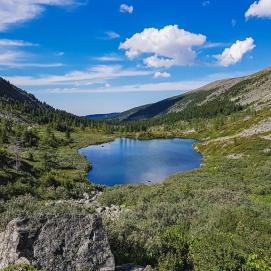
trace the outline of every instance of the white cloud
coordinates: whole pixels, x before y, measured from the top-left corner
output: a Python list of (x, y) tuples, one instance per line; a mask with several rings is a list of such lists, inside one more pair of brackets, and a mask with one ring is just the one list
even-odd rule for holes
[(160, 58), (156, 55), (152, 56), (151, 56), (144, 59), (144, 63), (149, 67), (155, 68), (159, 68), (163, 67), (168, 68), (174, 65), (174, 60), (169, 58), (164, 58), (160, 57)]
[(109, 31), (105, 33), (106, 35), (106, 39), (116, 39), (120, 38), (120, 35), (117, 33), (113, 31)]
[(210, 5), (211, 3), (211, 2), (207, 0), (208, 1), (203, 1), (202, 3), (202, 7), (203, 5), (204, 7)]
[(171, 77), (171, 74), (167, 72), (158, 72), (160, 71), (156, 72), (155, 71), (154, 78), (167, 78)]
[(232, 27), (235, 27), (237, 25), (237, 21), (234, 19), (232, 19), (231, 22)]
[(32, 55), (25, 52), (17, 48), (20, 47), (33, 46), (37, 46), (37, 44), (35, 44), (20, 40), (16, 40), (0, 39), (0, 67), (1, 69), (6, 68), (22, 68), (31, 67), (42, 68), (59, 67), (64, 65), (60, 63), (38, 63), (28, 62), (32, 59)]
[(119, 56), (114, 54), (110, 54), (108, 55), (107, 55), (102, 56), (98, 57), (93, 58), (98, 61), (105, 62), (116, 62), (124, 60), (122, 59), (123, 58)]
[(205, 43), (202, 47), (204, 49), (209, 49), (213, 48), (224, 47), (229, 45), (229, 43), (221, 42), (209, 42)]
[(47, 89), (50, 93), (61, 94), (65, 94), (76, 93), (80, 94), (89, 93), (119, 93), (136, 92), (169, 91), (177, 91), (184, 92), (198, 88), (210, 82), (208, 81), (194, 80), (196, 81), (181, 81), (161, 83), (138, 84), (125, 85), (117, 86), (109, 86), (105, 85), (101, 87), (91, 89), (73, 88), (75, 87), (69, 88), (61, 88)]
[(0, 39), (0, 47), (20, 47), (33, 46), (37, 46), (37, 44), (29, 43), (31, 42), (26, 42), (22, 40), (14, 40), (4, 39)]
[(55, 6), (65, 6), (75, 4), (74, 0), (0, 0), (0, 31), (5, 31), (10, 27), (33, 19), (40, 15), (44, 10), (46, 5)]
[(151, 54), (150, 57), (145, 58), (144, 62), (150, 67), (169, 67), (174, 65), (183, 66), (194, 64), (197, 54), (193, 49), (194, 46), (202, 46), (206, 41), (206, 36), (199, 34), (194, 34), (181, 29), (176, 25), (168, 25), (161, 29), (149, 28), (145, 29), (143, 32), (135, 34), (120, 45), (120, 49), (126, 50), (126, 55), (130, 60), (145, 54)]
[(98, 65), (84, 71), (74, 71), (67, 73), (63, 75), (54, 75), (33, 77), (31, 76), (12, 76), (4, 77), (8, 80), (19, 86), (39, 86), (62, 85), (75, 85), (79, 83), (88, 85), (96, 83), (103, 83), (107, 80), (117, 78), (126, 77), (147, 76), (153, 73), (145, 70), (127, 69), (124, 68), (120, 65)]
[(254, 40), (250, 37), (242, 41), (238, 40), (229, 48), (226, 48), (221, 55), (218, 55), (214, 56), (218, 61), (218, 65), (226, 67), (237, 63), (242, 60), (243, 56), (247, 53), (251, 51), (256, 47), (254, 43)]
[(120, 12), (125, 13), (127, 13), (132, 14), (134, 10), (133, 6), (130, 6), (126, 4), (121, 4), (120, 8)]
[[(82, 72), (73, 72), (60, 76), (53, 76), (34, 78), (36, 77), (26, 77), (4, 76), (4, 78), (10, 81), (14, 84), (23, 87), (29, 86), (38, 87), (38, 93), (66, 94), (75, 93), (81, 94), (88, 93), (117, 93), (163, 91), (177, 91), (184, 92), (196, 89), (216, 80), (246, 75), (246, 73), (242, 72), (225, 73), (211, 74), (205, 77), (194, 80), (186, 81), (175, 81), (159, 83), (136, 84), (118, 85), (113, 86), (107, 82), (107, 79), (125, 76), (124, 70), (117, 72), (109, 78), (103, 78), (102, 72), (105, 68), (101, 68), (99, 73), (102, 73), (99, 75), (91, 75), (88, 71)], [(129, 76), (136, 76), (142, 71), (133, 71), (129, 70)], [(70, 86), (69, 76), (71, 76), (74, 84)], [(142, 76), (149, 75), (151, 74), (142, 72)], [(90, 78), (90, 81), (85, 81), (86, 78)], [(101, 87), (97, 87), (96, 85), (101, 85)], [(254, 71), (250, 71), (250, 73), (254, 73)], [(80, 81), (81, 79), (85, 80)], [(99, 78), (99, 80), (95, 79)]]
[(258, 0), (260, 1), (256, 1), (249, 7), (250, 8), (246, 11), (245, 16), (247, 19), (251, 17), (267, 18), (271, 18), (271, 0)]
[(7, 51), (3, 52), (4, 51), (0, 52), (0, 66), (4, 66), (9, 65), (9, 64), (14, 62), (18, 59), (22, 58), (23, 54), (21, 52), (13, 51)]
[(47, 63), (49, 64), (43, 63), (35, 63), (17, 62), (10, 62), (2, 64), (0, 64), (0, 67), (15, 68), (19, 69), (26, 68), (52, 68), (61, 67), (65, 65), (62, 63)]
[(19, 51), (4, 51), (4, 52), (0, 50), (0, 69), (7, 68), (12, 69), (10, 68), (15, 68), (17, 69), (34, 67), (39, 68), (49, 68), (60, 67), (64, 65), (61, 63), (40, 63), (30, 62), (26, 62), (27, 59), (27, 61), (29, 60), (27, 55), (23, 52)]

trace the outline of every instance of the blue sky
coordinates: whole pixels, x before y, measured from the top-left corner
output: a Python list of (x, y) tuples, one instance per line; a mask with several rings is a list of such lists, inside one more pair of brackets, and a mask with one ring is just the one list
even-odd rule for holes
[(0, 0), (0, 75), (13, 83), (34, 94), (40, 99), (56, 107), (80, 115), (123, 111), (132, 107), (160, 100), (196, 88), (214, 80), (230, 77), (241, 76), (271, 66), (271, 49), (271, 0), (260, 0), (255, 2), (250, 0), (212, 0), (208, 1), (200, 0), (181, 1), (177, 0), (122, 0), (18, 0), (8, 1)]

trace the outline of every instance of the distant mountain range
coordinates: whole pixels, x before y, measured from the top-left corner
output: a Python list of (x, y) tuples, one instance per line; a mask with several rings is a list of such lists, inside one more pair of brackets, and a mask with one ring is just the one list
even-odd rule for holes
[(188, 92), (184, 94), (163, 100), (156, 103), (140, 106), (121, 113), (114, 115), (112, 119), (116, 121), (129, 121), (149, 119), (169, 114), (180, 113), (187, 114), (191, 114), (192, 111), (203, 111), (210, 107), (215, 107), (220, 103), (221, 107), (217, 108), (218, 112), (227, 104), (232, 107), (235, 106), (240, 106), (245, 107), (250, 106), (256, 109), (268, 106), (269, 108), (271, 105), (271, 68), (266, 69), (251, 75), (243, 77), (221, 80), (213, 82), (198, 89)]
[(106, 114), (96, 114), (84, 116), (87, 118), (93, 120), (104, 120), (111, 119), (119, 115), (121, 113), (110, 113)]
[[(231, 111), (240, 107), (245, 108), (250, 107), (257, 110), (266, 107), (271, 107), (271, 68), (268, 68), (254, 74), (247, 76), (216, 81), (200, 88), (192, 91), (151, 104), (140, 106), (121, 113), (117, 113), (97, 114), (85, 116), (85, 118), (92, 120), (111, 120), (116, 122), (142, 120), (165, 116), (171, 114), (182, 114), (186, 116), (197, 117), (208, 117), (208, 113), (212, 108), (212, 114), (218, 114), (229, 107)], [(10, 108), (6, 108), (8, 103), (19, 116), (19, 112), (14, 105), (20, 105), (24, 107), (24, 112), (29, 113), (33, 109), (42, 111), (45, 116), (49, 112), (57, 112), (65, 115), (69, 118), (74, 118), (83, 119), (63, 111), (57, 110), (46, 104), (41, 102), (32, 95), (11, 84), (0, 77), (0, 115), (11, 113)]]

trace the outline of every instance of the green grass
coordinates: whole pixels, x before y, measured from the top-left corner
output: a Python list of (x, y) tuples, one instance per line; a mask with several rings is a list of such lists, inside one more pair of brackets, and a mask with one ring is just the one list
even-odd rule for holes
[(25, 264), (22, 264), (18, 265), (12, 265), (6, 268), (0, 270), (5, 271), (38, 271), (37, 269), (32, 266)]
[[(134, 262), (156, 266), (157, 270), (162, 271), (173, 270), (222, 271), (256, 271), (271, 270), (271, 249), (270, 245), (271, 235), (271, 206), (270, 202), (271, 184), (271, 157), (265, 150), (271, 148), (271, 141), (263, 139), (259, 136), (219, 141), (203, 141), (195, 146), (204, 156), (203, 164), (200, 169), (185, 173), (175, 175), (168, 178), (163, 183), (155, 185), (121, 186), (107, 189), (100, 199), (103, 204), (109, 205), (114, 204), (124, 206), (128, 209), (117, 221), (107, 220), (107, 226), (112, 247), (118, 263)], [(241, 128), (235, 129), (241, 125), (241, 120), (244, 116), (237, 117), (237, 124), (230, 122), (220, 131), (222, 135), (233, 134), (256, 123), (266, 115), (262, 114), (249, 120), (250, 124), (242, 124)], [(214, 135), (212, 130), (207, 130), (204, 135), (195, 133), (194, 138), (217, 138), (219, 131)], [(234, 153), (238, 159), (231, 158)], [(231, 128), (233, 132), (226, 132)]]
[(15, 170), (15, 154), (11, 144), (3, 146), (6, 151), (6, 157), (10, 162), (1, 169), (0, 170), (1, 181), (0, 186), (0, 196), (6, 199), (21, 195), (29, 194), (42, 199), (51, 198), (49, 199), (70, 198), (81, 198), (84, 192), (88, 192), (94, 189), (102, 189), (99, 186), (91, 185), (87, 179), (87, 173), (90, 168), (89, 162), (83, 157), (79, 155), (78, 150), (83, 147), (90, 145), (109, 141), (113, 139), (115, 135), (107, 135), (94, 129), (87, 128), (83, 130), (78, 128), (74, 128), (69, 139), (66, 138), (64, 133), (52, 129), (53, 137), (52, 143), (46, 139), (47, 126), (36, 126), (40, 140), (38, 146), (26, 147), (22, 147), (19, 155), (20, 159), (21, 165), (19, 170)]
[[(234, 135), (270, 116), (269, 110), (256, 113), (245, 112), (204, 120), (198, 119), (193, 121), (149, 127), (146, 132), (134, 133), (123, 133), (122, 135), (146, 139), (161, 137), (187, 137), (201, 140), (195, 147), (204, 155), (203, 164), (199, 169), (171, 176), (162, 183), (153, 185), (130, 185), (107, 188), (99, 200), (105, 205), (109, 206), (113, 204), (121, 206), (126, 209), (117, 220), (104, 220), (117, 264), (127, 263), (150, 264), (159, 271), (182, 271), (186, 270), (205, 271), (270, 271), (271, 247), (271, 206), (270, 202), (271, 188), (271, 154), (265, 150), (271, 149), (271, 142), (258, 136), (223, 140), (214, 140), (222, 137)], [(56, 205), (54, 200), (74, 199), (82, 198), (83, 193), (103, 188), (92, 185), (85, 179), (89, 165), (85, 158), (78, 154), (78, 149), (90, 145), (112, 140), (121, 134), (106, 134), (93, 129), (75, 129), (71, 134), (71, 138), (67, 139), (64, 133), (53, 131), (58, 146), (50, 146), (43, 139), (47, 134), (45, 126), (37, 126), (41, 140), (39, 146), (25, 149), (22, 153), (24, 168), (17, 173), (12, 166), (0, 170), (0, 175), (3, 181), (0, 192), (7, 198), (0, 202), (0, 226), (2, 230), (11, 219), (21, 215), (30, 216), (45, 213), (89, 213), (94, 212), (68, 203), (64, 201)], [(48, 170), (44, 170), (42, 158), (47, 152), (54, 160)], [(9, 158), (14, 158), (14, 154), (9, 150)], [(30, 152), (33, 157), (29, 159)]]

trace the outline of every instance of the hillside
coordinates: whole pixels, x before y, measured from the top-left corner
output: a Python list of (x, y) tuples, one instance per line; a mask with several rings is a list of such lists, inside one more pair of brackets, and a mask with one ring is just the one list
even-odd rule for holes
[(193, 147), (203, 155), (204, 159), (200, 168), (189, 172), (176, 174), (167, 178), (164, 182), (156, 185), (120, 186), (106, 190), (101, 197), (102, 204), (124, 206), (128, 209), (117, 221), (106, 221), (109, 235), (116, 260), (120, 263), (135, 262), (155, 266), (157, 271), (267, 271), (271, 270), (271, 255), (270, 244), (271, 220), (271, 111), (270, 107), (271, 81), (271, 70), (268, 69), (247, 77), (218, 81), (186, 94), (135, 110), (126, 120), (140, 120), (124, 122), (129, 128), (128, 136), (145, 139), (156, 138), (193, 138), (200, 141)]
[(0, 77), (0, 94), (1, 100), (6, 99), (6, 101), (16, 101), (33, 105), (34, 106), (38, 106), (38, 105), (42, 106), (42, 104), (32, 95), (20, 89), (13, 85), (9, 82), (4, 79)]
[(4, 118), (12, 120), (16, 119), (19, 123), (25, 122), (29, 123), (42, 124), (48, 124), (53, 122), (60, 125), (65, 129), (64, 126), (74, 125), (76, 126), (87, 125), (91, 123), (91, 121), (84, 118), (79, 117), (61, 110), (56, 109), (40, 101), (33, 95), (11, 84), (11, 83), (0, 77), (0, 115)]
[(79, 148), (92, 143), (102, 142), (111, 138), (104, 133), (108, 126), (103, 123), (97, 122), (73, 115), (64, 111), (56, 109), (46, 104), (41, 102), (32, 95), (20, 89), (3, 79), (0, 79), (0, 199), (7, 199), (21, 195), (30, 194), (36, 197), (51, 197), (61, 189), (64, 197), (72, 194), (76, 197), (77, 193), (83, 193), (84, 189), (92, 188), (86, 178), (86, 172), (89, 167), (88, 162), (82, 157), (77, 152)]
[[(260, 72), (244, 77), (222, 80), (214, 82), (200, 88), (178, 96), (174, 97), (152, 104), (132, 109), (122, 113), (115, 118), (116, 120), (123, 121), (130, 121), (148, 119), (174, 113), (179, 113), (185, 116), (190, 115), (191, 118), (196, 117), (196, 112), (213, 114), (217, 113), (228, 114), (229, 110), (225, 110), (225, 105), (227, 105), (230, 110), (236, 111), (251, 107), (257, 110), (271, 107), (271, 95), (270, 91), (271, 83), (271, 69), (269, 68)], [(195, 113), (191, 114), (192, 108)], [(213, 107), (215, 102), (216, 104), (215, 108)], [(215, 109), (218, 112), (214, 112)]]
[[(4, 245), (0, 246), (0, 261), (6, 266), (17, 262), (10, 255), (24, 255), (35, 268), (27, 265), (9, 266), (3, 271), (41, 270), (41, 265), (52, 271), (56, 265), (68, 264), (61, 269), (65, 271), (83, 259), (86, 264), (92, 251), (95, 259), (105, 254), (110, 255), (112, 270), (134, 270), (132, 263), (148, 267), (137, 270), (174, 271), (271, 271), (270, 231), (271, 219), (271, 144), (270, 69), (251, 76), (214, 82), (198, 90), (151, 105), (147, 105), (128, 111), (121, 115), (125, 120), (143, 115), (150, 119), (110, 124), (83, 119), (41, 103), (31, 95), (4, 81), (1, 94), (0, 119), (0, 233)], [(205, 157), (199, 169), (170, 176), (163, 182), (151, 185), (131, 185), (108, 188), (90, 184), (85, 173), (91, 168), (86, 159), (78, 154), (78, 149), (90, 145), (109, 141), (118, 137), (129, 137), (143, 139), (180, 137), (198, 139), (193, 147)], [(99, 253), (90, 244), (96, 245), (90, 221), (105, 228), (107, 236), (97, 234), (103, 245)], [(76, 237), (71, 245), (64, 237), (65, 233), (76, 232)], [(9, 236), (19, 237), (18, 249)], [(43, 242), (46, 242), (46, 254), (42, 253)], [(71, 251), (72, 264), (65, 251)], [(113, 261), (124, 267), (116, 268)], [(29, 232), (29, 243), (24, 243)], [(37, 250), (33, 256), (28, 250)], [(33, 242), (33, 234), (38, 238)], [(35, 255), (43, 255), (38, 257), (39, 265)]]

